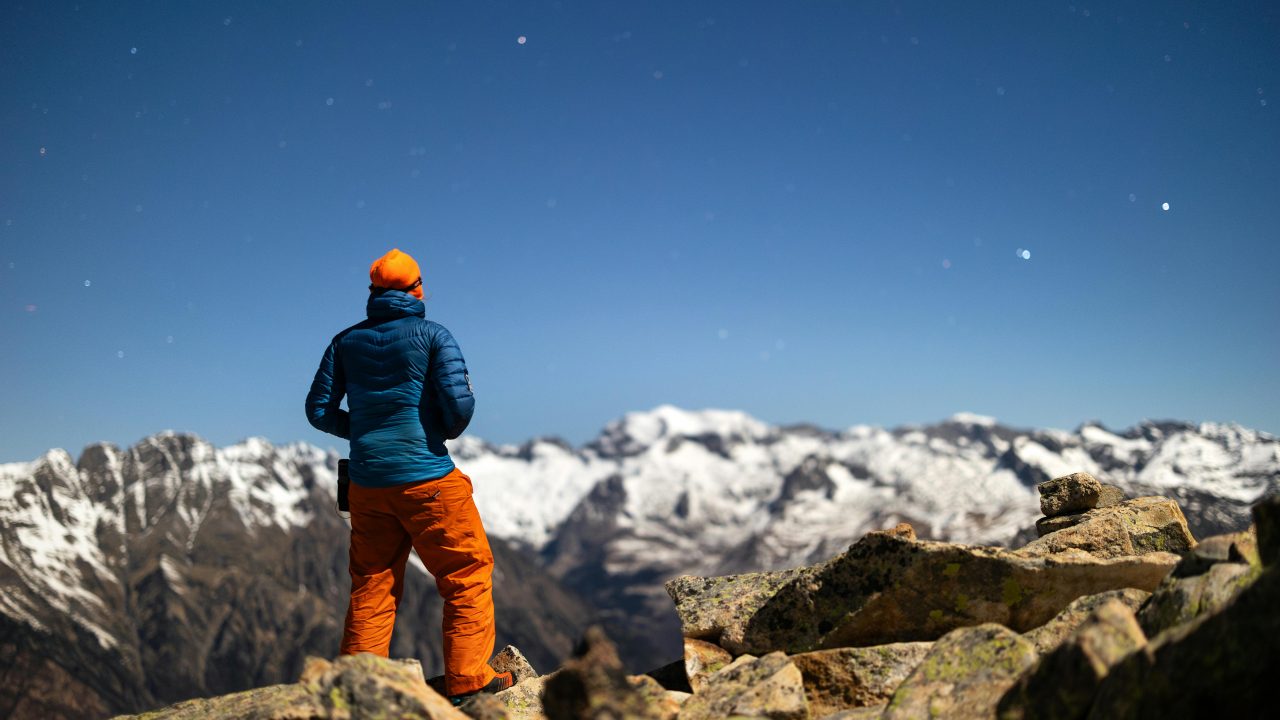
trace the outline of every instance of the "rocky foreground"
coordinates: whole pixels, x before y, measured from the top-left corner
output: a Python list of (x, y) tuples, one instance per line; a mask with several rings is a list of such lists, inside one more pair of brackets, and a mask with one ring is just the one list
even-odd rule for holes
[(341, 718), (386, 717), (510, 719), (617, 718), (701, 720), (713, 718), (834, 719), (887, 718), (1154, 718), (1259, 716), (1270, 703), (1270, 681), (1280, 680), (1280, 495), (1266, 498), (1253, 507), (1254, 524), (1248, 531), (1195, 541), (1176, 501), (1158, 497), (1128, 498), (1084, 472), (1041, 483), (1040, 537), (1017, 550), (918, 540), (909, 524), (868, 534), (843, 553), (820, 564), (788, 570), (717, 577), (679, 577), (666, 584), (685, 634), (683, 658), (644, 675), (627, 675), (612, 643), (599, 629), (588, 630), (573, 659), (554, 672), (540, 676), (513, 647), (494, 657), (495, 667), (514, 671), (516, 687), (454, 707), (433, 689), (415, 664), (367, 656), (309, 661), (299, 682), (181, 703), (137, 718)]

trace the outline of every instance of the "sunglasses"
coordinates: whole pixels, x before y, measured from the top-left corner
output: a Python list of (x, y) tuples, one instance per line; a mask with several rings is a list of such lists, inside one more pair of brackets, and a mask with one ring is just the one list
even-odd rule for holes
[[(424, 283), (420, 277), (419, 279), (409, 286), (399, 290), (403, 292), (410, 292), (419, 287)], [(370, 284), (368, 288), (372, 291), (384, 291), (398, 289), (396, 288), (388, 288)]]

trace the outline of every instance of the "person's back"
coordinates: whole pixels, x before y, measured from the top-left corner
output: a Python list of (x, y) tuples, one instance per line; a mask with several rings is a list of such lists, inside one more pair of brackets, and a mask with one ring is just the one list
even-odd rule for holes
[[(455, 699), (482, 690), (494, 690), (511, 685), (509, 673), (497, 677), (487, 663), (495, 642), (491, 576), (493, 560), (480, 519), (471, 498), (471, 480), (453, 464), (444, 442), (462, 434), (473, 415), (474, 399), (464, 359), (451, 334), (440, 324), (426, 320), (418, 267), (411, 257), (394, 249), (373, 264), (366, 320), (337, 334), (325, 352), (306, 401), (307, 419), (318, 429), (350, 440), (351, 594), (341, 652), (387, 655), (409, 550), (412, 546), (432, 573), (444, 602), (444, 647), (447, 693)], [(339, 407), (345, 394), (349, 412)]]
[[(371, 295), (367, 304), (368, 319), (344, 331), (334, 338), (331, 357), (344, 377), (350, 411), (348, 437), (351, 442), (350, 469), (353, 481), (368, 487), (382, 487), (444, 475), (454, 468), (443, 441), (460, 436), (473, 414), (474, 401), (461, 352), (449, 331), (437, 323), (424, 319), (425, 307), (422, 301), (405, 292), (388, 291)], [(323, 400), (324, 390), (313, 388), (314, 404), (308, 404), (309, 416), (320, 430), (330, 430), (322, 424), (333, 400)]]

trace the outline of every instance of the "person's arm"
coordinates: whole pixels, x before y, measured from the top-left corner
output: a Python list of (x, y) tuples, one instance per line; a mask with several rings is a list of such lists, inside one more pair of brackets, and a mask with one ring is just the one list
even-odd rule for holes
[(449, 331), (441, 326), (436, 326), (436, 331), (433, 338), (429, 374), (435, 397), (438, 401), (446, 439), (454, 439), (460, 436), (469, 424), (474, 412), (474, 398), (465, 362), (457, 343)]
[(325, 352), (315, 376), (306, 400), (306, 411), (308, 419), (312, 426), (324, 432), (346, 439), (350, 439), (350, 421), (348, 412), (341, 409), (340, 404), (346, 392), (345, 379), (335, 337)]

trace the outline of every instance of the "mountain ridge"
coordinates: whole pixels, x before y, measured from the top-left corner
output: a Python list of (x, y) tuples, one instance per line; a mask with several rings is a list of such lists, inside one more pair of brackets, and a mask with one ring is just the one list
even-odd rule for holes
[[(518, 445), (494, 445), (470, 436), (450, 444), (458, 463), (475, 481), (475, 497), (496, 550), (500, 626), (529, 632), (509, 639), (552, 666), (566, 655), (583, 623), (597, 616), (620, 643), (629, 667), (644, 671), (680, 655), (679, 625), (661, 584), (670, 577), (790, 568), (836, 554), (866, 532), (910, 521), (923, 537), (983, 544), (1010, 544), (1029, 531), (1035, 520), (1035, 484), (1066, 472), (1088, 471), (1134, 495), (1163, 494), (1181, 502), (1198, 537), (1242, 528), (1251, 503), (1264, 493), (1280, 491), (1280, 440), (1235, 424), (1150, 421), (1118, 432), (1088, 421), (1074, 431), (1014, 429), (982, 416), (958, 414), (939, 423), (886, 429), (864, 425), (833, 431), (810, 425), (772, 426), (739, 411), (690, 411), (661, 406), (610, 422), (594, 440), (575, 447), (558, 438), (535, 438)], [(54, 687), (71, 667), (91, 664), (113, 668), (82, 694), (115, 711), (291, 679), (306, 653), (331, 655), (345, 602), (345, 526), (333, 511), (337, 452), (300, 441), (277, 446), (258, 436), (219, 449), (192, 434), (164, 430), (125, 450), (110, 443), (91, 443), (76, 458), (57, 448), (30, 462), (0, 464), (0, 580), (0, 619), (11, 642), (0, 649), (12, 675), (35, 674)], [(422, 658), (429, 671), (438, 670), (438, 605), (427, 574), (415, 558), (392, 654)], [(295, 653), (281, 652), (276, 637), (299, 639)], [(0, 710), (20, 701), (0, 696)]]

